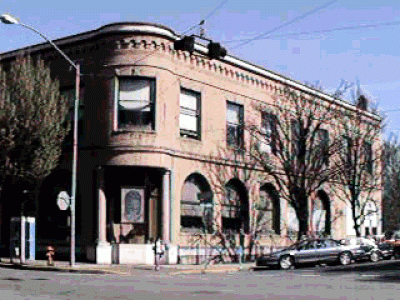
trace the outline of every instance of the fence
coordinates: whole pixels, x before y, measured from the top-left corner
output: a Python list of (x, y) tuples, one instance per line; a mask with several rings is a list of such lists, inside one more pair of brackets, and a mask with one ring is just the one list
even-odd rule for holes
[[(215, 263), (234, 263), (239, 262), (239, 254), (230, 255), (227, 250), (217, 247), (206, 247), (198, 245), (194, 246), (182, 246), (178, 245), (178, 264), (202, 264), (207, 260), (211, 260)], [(252, 249), (251, 253), (249, 253), (249, 248), (245, 248), (243, 252), (243, 262), (253, 262), (259, 256), (268, 254), (272, 251), (278, 250), (283, 247), (278, 247), (255, 245)], [(235, 253), (231, 250), (230, 254)]]

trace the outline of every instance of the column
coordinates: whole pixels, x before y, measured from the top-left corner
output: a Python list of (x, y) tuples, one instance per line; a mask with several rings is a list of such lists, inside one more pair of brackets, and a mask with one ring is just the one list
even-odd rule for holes
[(98, 167), (97, 172), (97, 187), (98, 209), (98, 234), (97, 238), (98, 244), (108, 244), (107, 240), (106, 239), (106, 200), (104, 189), (104, 170), (102, 167)]
[(99, 188), (98, 191), (98, 243), (101, 244), (108, 244), (107, 240), (106, 239), (106, 199), (105, 195), (104, 190), (103, 188)]
[(166, 264), (177, 264), (178, 252), (177, 245), (173, 245), (169, 242), (171, 242), (171, 171), (165, 169), (162, 179), (162, 198), (161, 209), (162, 213), (161, 217), (162, 227), (161, 225), (162, 233), (161, 231), (162, 240), (168, 244), (168, 251), (166, 251)]
[(163, 240), (169, 243), (170, 239), (170, 201), (171, 203), (170, 194), (170, 187), (171, 173), (169, 170), (165, 170), (165, 171), (162, 177), (162, 206), (161, 204), (162, 214), (161, 218), (162, 220), (162, 229), (161, 227), (162, 233), (161, 235)]
[(108, 243), (106, 235), (106, 231), (107, 219), (106, 221), (107, 203), (106, 198), (104, 190), (104, 169), (100, 165), (97, 169), (97, 190), (98, 212), (98, 222), (96, 253), (96, 263), (101, 264), (112, 264), (112, 249), (110, 244)]

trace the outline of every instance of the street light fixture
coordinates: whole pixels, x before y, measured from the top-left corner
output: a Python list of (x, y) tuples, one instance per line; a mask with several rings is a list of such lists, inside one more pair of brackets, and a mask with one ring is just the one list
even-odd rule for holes
[(77, 182), (76, 177), (77, 170), (78, 150), (78, 115), (79, 99), (80, 77), (80, 63), (74, 63), (56, 44), (41, 33), (32, 27), (26, 24), (22, 23), (16, 18), (8, 14), (4, 14), (0, 16), (0, 21), (5, 24), (14, 24), (22, 26), (34, 32), (39, 35), (53, 46), (68, 62), (76, 71), (75, 86), (74, 118), (73, 127), (73, 161), (72, 172), (71, 195), (70, 201), (71, 221), (71, 234), (70, 249), (71, 247), (70, 256), (70, 265), (73, 266), (75, 265), (75, 211), (76, 189)]

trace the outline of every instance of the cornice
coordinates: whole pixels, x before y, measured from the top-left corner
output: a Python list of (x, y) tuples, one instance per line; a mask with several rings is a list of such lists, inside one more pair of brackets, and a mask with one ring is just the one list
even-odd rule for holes
[[(207, 52), (207, 47), (199, 43), (195, 44), (195, 54), (173, 50), (173, 41), (180, 37), (171, 29), (165, 26), (153, 23), (137, 22), (125, 22), (123, 23), (114, 23), (103, 26), (95, 30), (55, 40), (54, 41), (58, 46), (64, 48), (71, 44), (70, 49), (64, 49), (68, 56), (78, 57), (82, 54), (106, 48), (110, 48), (116, 50), (130, 50), (134, 49), (155, 50), (160, 50), (165, 52), (177, 59), (181, 60), (196, 66), (240, 82), (277, 93), (282, 95), (285, 85), (300, 91), (336, 104), (341, 107), (354, 111), (358, 110), (356, 107), (344, 101), (307, 86), (299, 82), (245, 61), (231, 55), (229, 55), (219, 60), (211, 60), (206, 56)], [(1, 60), (12, 58), (24, 52), (37, 52), (52, 49), (52, 46), (47, 43), (39, 44), (8, 52), (1, 54)], [(132, 37), (119, 39), (112, 41), (101, 40), (94, 42), (90, 42), (100, 36), (113, 34), (148, 35), (162, 38), (164, 40)], [(364, 111), (363, 112), (366, 116), (377, 121), (381, 120), (380, 116)], [(51, 50), (51, 54), (46, 54), (46, 58), (52, 58), (59, 54)]]

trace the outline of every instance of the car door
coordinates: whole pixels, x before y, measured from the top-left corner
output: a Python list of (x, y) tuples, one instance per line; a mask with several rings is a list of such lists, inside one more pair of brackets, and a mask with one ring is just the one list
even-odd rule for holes
[(340, 252), (340, 245), (336, 241), (328, 239), (329, 240), (322, 240), (317, 244), (317, 248), (316, 251), (319, 262), (323, 263), (324, 262), (331, 262), (336, 261), (338, 256)]
[(295, 257), (297, 263), (310, 263), (314, 262), (318, 260), (316, 256), (316, 241), (309, 241), (302, 244), (298, 247)]

